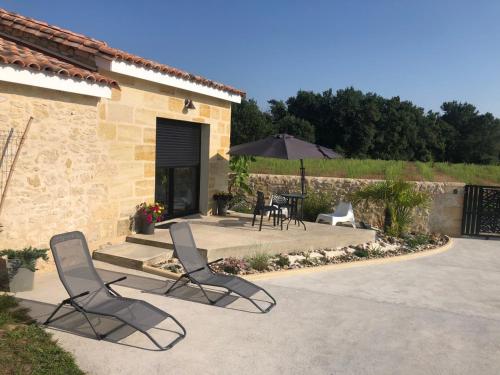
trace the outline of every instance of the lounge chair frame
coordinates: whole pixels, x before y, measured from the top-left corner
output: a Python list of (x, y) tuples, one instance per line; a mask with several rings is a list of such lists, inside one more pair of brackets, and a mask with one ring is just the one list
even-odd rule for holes
[[(141, 328), (137, 325), (127, 321), (115, 315), (101, 312), (89, 311), (79, 304), (77, 299), (86, 296), (92, 291), (87, 291), (63, 300), (45, 321), (42, 325), (48, 325), (53, 322), (71, 314), (75, 312), (81, 313), (85, 318), (92, 330), (97, 340), (101, 340), (106, 338), (112, 333), (120, 329), (125, 326), (129, 326), (142, 333), (161, 350), (166, 350), (171, 348), (186, 336), (186, 329), (176, 318), (155, 306), (144, 301), (140, 301), (149, 305), (148, 307), (152, 308), (160, 314), (165, 316), (165, 320), (170, 318), (182, 331), (177, 338), (172, 341), (167, 345), (163, 346), (145, 330)], [(103, 334), (98, 333), (87, 314), (97, 315), (114, 318), (122, 322), (122, 324)], [(81, 238), (84, 242), (84, 246), (87, 247), (84, 235), (80, 232), (71, 232), (51, 237), (50, 246), (54, 253), (54, 248), (55, 242), (60, 242), (72, 238)], [(110, 285), (125, 280), (126, 276), (121, 277), (117, 279), (106, 283), (103, 282), (97, 274), (98, 278), (113, 297), (129, 301), (138, 301), (133, 299), (123, 297), (115, 290)], [(74, 310), (54, 318), (58, 311), (65, 305), (71, 306)], [(59, 278), (70, 295), (70, 293), (61, 275), (62, 271), (56, 256), (54, 258), (56, 262)], [(92, 263), (88, 265), (94, 267)]]
[[(210, 265), (221, 261), (224, 259), (222, 258), (209, 262), (205, 262), (206, 264), (192, 271), (183, 273), (163, 294), (167, 295), (174, 290), (179, 288), (189, 283), (190, 282), (198, 286), (201, 290), (208, 302), (213, 305), (232, 293), (234, 293), (241, 297), (246, 299), (249, 301), (263, 313), (269, 312), (277, 303), (275, 299), (263, 288), (257, 285), (250, 283), (268, 296), (273, 302), (266, 301), (270, 305), (264, 309), (261, 307), (251, 298), (241, 294), (227, 286), (214, 283), (200, 282), (195, 278), (195, 274), (207, 268), (213, 273), (217, 274)], [(214, 300), (209, 297), (206, 290), (203, 285), (222, 288), (228, 290), (223, 295)], [(194, 245), (194, 239), (191, 231), (187, 223), (177, 223), (172, 226), (170, 230), (176, 226), (183, 225), (187, 225), (192, 242)], [(174, 248), (174, 256), (176, 256), (177, 252), (175, 241), (173, 238)], [(186, 283), (179, 284), (184, 278)], [(240, 279), (236, 275), (231, 277)], [(198, 251), (195, 245), (194, 250)], [(179, 260), (182, 265), (182, 261), (180, 258)], [(183, 267), (186, 268), (183, 263)]]

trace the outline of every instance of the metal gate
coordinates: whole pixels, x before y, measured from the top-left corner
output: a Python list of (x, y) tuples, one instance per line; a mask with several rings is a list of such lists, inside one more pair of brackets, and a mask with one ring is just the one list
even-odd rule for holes
[(500, 236), (500, 187), (471, 185), (466, 185), (464, 195), (463, 215), (462, 220), (462, 235), (477, 236)]

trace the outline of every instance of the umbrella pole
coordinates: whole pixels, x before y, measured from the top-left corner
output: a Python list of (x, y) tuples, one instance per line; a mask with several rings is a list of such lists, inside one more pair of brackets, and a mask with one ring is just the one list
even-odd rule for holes
[(305, 193), (305, 170), (304, 166), (303, 159), (300, 159), (300, 166), (301, 184), (301, 192), (303, 196)]

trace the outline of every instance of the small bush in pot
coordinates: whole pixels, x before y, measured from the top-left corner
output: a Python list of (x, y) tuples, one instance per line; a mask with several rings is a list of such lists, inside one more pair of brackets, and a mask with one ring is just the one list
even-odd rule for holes
[(217, 215), (221, 216), (225, 216), (227, 213), (227, 209), (229, 202), (233, 199), (233, 195), (231, 193), (225, 192), (218, 192), (213, 195), (213, 198), (217, 204)]
[(137, 207), (138, 217), (140, 217), (141, 223), (141, 233), (146, 234), (154, 234), (155, 223), (160, 222), (162, 218), (164, 212), (164, 208), (161, 204), (157, 203), (152, 204), (148, 204), (144, 202)]
[(48, 261), (47, 249), (39, 249), (30, 247), (19, 250), (8, 249), (0, 251), (0, 257), (6, 258), (6, 268), (3, 273), (0, 287), (11, 292), (17, 292), (33, 290), (34, 273), (36, 270), (36, 261), (39, 259), (43, 259), (44, 261)]

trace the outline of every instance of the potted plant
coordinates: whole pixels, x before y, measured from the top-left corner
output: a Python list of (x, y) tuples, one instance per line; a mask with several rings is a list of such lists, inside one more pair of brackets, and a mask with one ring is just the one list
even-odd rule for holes
[(33, 290), (34, 274), (36, 270), (36, 261), (41, 258), (45, 261), (48, 261), (47, 249), (39, 249), (30, 247), (19, 250), (8, 249), (0, 251), (0, 257), (2, 257), (3, 265), (0, 269), (1, 277), (1, 289), (2, 289), (12, 292), (19, 292)]
[(162, 216), (164, 212), (164, 208), (161, 204), (157, 203), (152, 204), (148, 204), (144, 202), (138, 206), (138, 215), (141, 219), (141, 233), (146, 234), (154, 234), (155, 224), (156, 223), (161, 221)]
[(229, 201), (234, 197), (231, 193), (223, 192), (218, 192), (213, 195), (213, 199), (214, 199), (217, 205), (217, 215), (221, 216), (225, 216), (227, 213), (227, 209)]

